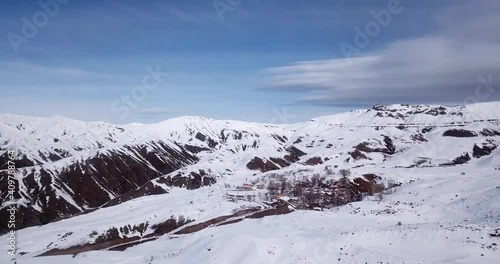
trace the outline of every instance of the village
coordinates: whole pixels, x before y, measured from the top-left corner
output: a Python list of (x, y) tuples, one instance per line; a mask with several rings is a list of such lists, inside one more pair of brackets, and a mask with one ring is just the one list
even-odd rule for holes
[(291, 172), (287, 174), (270, 173), (263, 175), (257, 180), (245, 183), (226, 192), (226, 198), (231, 201), (235, 202), (242, 201), (255, 201), (264, 203), (269, 205), (277, 203), (285, 203), (298, 210), (321, 210), (344, 205), (353, 202), (360, 201), (368, 196), (375, 200), (382, 200), (384, 195), (395, 192), (397, 187), (402, 184), (391, 181), (382, 182), (382, 178), (373, 174), (365, 174), (352, 180), (351, 174), (350, 170), (342, 169), (335, 173), (331, 168), (326, 167), (324, 174), (315, 173), (308, 177), (306, 171)]

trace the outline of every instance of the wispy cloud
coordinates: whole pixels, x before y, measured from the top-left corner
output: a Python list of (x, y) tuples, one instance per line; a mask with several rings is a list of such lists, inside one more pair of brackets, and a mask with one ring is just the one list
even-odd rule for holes
[(162, 108), (141, 108), (133, 111), (132, 114), (135, 118), (146, 121), (159, 121), (165, 119), (165, 117), (176, 113), (176, 112), (170, 109)]
[(97, 80), (111, 80), (118, 77), (108, 74), (90, 71), (79, 68), (67, 67), (54, 67), (22, 62), (15, 62), (11, 63), (0, 64), (1, 73), (0, 78), (13, 82), (20, 81), (25, 84), (30, 81), (37, 82), (44, 80), (48, 81), (53, 80), (56, 82), (60, 82), (64, 80), (69, 81), (86, 80), (90, 81)]
[[(394, 16), (391, 25), (362, 50), (365, 54), (351, 59), (335, 58), (341, 42), (354, 43), (353, 26), (364, 25), (373, 18), (369, 12), (385, 9), (389, 1), (336, 1), (272, 0), (244, 1), (231, 12), (226, 13), (226, 20), (222, 24), (211, 1), (148, 1), (125, 0), (121, 1), (71, 1), (19, 54), (13, 53), (7, 38), (0, 42), (0, 88), (3, 92), (0, 112), (16, 112), (28, 114), (62, 114), (89, 120), (108, 118), (117, 122), (150, 122), (181, 114), (268, 122), (273, 108), (286, 105), (293, 114), (302, 120), (341, 108), (345, 110), (378, 102), (457, 101), (476, 87), (480, 75), (489, 80), (490, 73), (495, 86), (500, 77), (498, 73), (498, 46), (500, 35), (496, 34), (499, 19), (498, 0), (466, 1), (412, 1), (401, 15)], [(158, 64), (172, 75), (142, 103), (130, 111), (130, 117), (122, 121), (109, 107), (118, 98), (129, 96), (143, 81), (145, 66)], [(6, 32), (19, 30), (23, 25), (22, 16), (30, 17), (39, 10), (37, 2), (24, 5), (6, 3), (0, 17), (0, 27)], [(255, 90), (256, 86), (276, 92), (266, 94)], [(308, 104), (294, 104), (297, 100)], [(266, 68), (261, 75), (255, 73)], [(320, 107), (333, 104), (337, 107)], [(264, 86), (259, 82), (264, 76)]]
[(102, 78), (109, 79), (113, 77), (113, 76), (101, 73), (94, 72), (88, 71), (78, 68), (73, 68), (53, 67), (34, 64), (17, 62), (6, 65), (10, 68), (11, 72), (15, 72), (18, 74), (33, 76), (33, 75), (50, 77), (55, 76), (62, 78), (76, 78), (87, 79)]
[(152, 2), (144, 2), (140, 7), (134, 4), (118, 2), (111, 3), (116, 9), (112, 15), (121, 17), (125, 20), (132, 18), (137, 22), (144, 21), (150, 21), (162, 23), (167, 23), (170, 21), (174, 20), (182, 22), (198, 22), (206, 20), (211, 20), (215, 21), (216, 19), (215, 15), (209, 7), (211, 7), (211, 3), (210, 1), (205, 4), (198, 3), (180, 2), (174, 2), (154, 1)]
[[(493, 76), (492, 85), (497, 87), (500, 83), (500, 57), (493, 54), (500, 54), (500, 37), (494, 36), (495, 25), (500, 24), (499, 1), (486, 1), (480, 5), (472, 6), (468, 3), (451, 8), (436, 18), (441, 29), (435, 34), (410, 39), (394, 41), (382, 50), (363, 54), (354, 58), (339, 58), (328, 60), (297, 62), (291, 65), (266, 69), (263, 76), (267, 79), (267, 89), (282, 91), (300, 91), (304, 93), (301, 101), (317, 104), (332, 105), (389, 102), (424, 102), (459, 103), (473, 93), (478, 81), (479, 76)], [(500, 94), (492, 94), (489, 100), (500, 100)]]

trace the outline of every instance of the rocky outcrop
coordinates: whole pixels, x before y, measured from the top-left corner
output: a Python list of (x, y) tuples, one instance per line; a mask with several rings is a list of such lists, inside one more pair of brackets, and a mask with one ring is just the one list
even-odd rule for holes
[(188, 151), (194, 154), (197, 154), (204, 151), (208, 151), (211, 149), (202, 147), (190, 145), (185, 145), (184, 148)]
[(6, 170), (8, 165), (7, 166), (8, 161), (14, 162), (16, 166), (17, 169), (34, 166), (36, 165), (40, 165), (40, 163), (36, 163), (32, 160), (28, 159), (26, 156), (21, 153), (18, 153), (16, 159), (12, 160), (8, 157), (8, 152), (6, 152), (1, 155), (0, 156), (0, 170)]
[[(59, 170), (52, 170), (35, 167), (26, 167), (20, 170), (22, 177), (23, 192), (16, 191), (17, 198), (27, 199), (26, 203), (18, 207), (18, 228), (49, 223), (57, 219), (67, 217), (90, 209), (99, 207), (107, 203), (112, 205), (144, 195), (163, 193), (164, 190), (147, 183), (158, 177), (172, 172), (188, 164), (194, 163), (199, 159), (184, 148), (177, 149), (162, 142), (150, 142), (146, 145), (126, 146), (120, 149), (100, 153), (86, 160), (79, 160)], [(3, 184), (7, 176), (6, 171), (1, 171), (0, 176)], [(0, 218), (4, 219), (8, 218), (7, 212), (3, 209), (0, 213)], [(196, 184), (196, 175), (193, 183), (187, 185), (193, 189), (202, 185)], [(1, 223), (0, 233), (6, 229), (5, 223)], [(2, 204), (6, 198), (4, 193), (0, 199)], [(206, 180), (205, 182), (214, 182)]]
[(212, 176), (207, 174), (202, 170), (196, 172), (191, 172), (186, 175), (179, 173), (175, 175), (171, 176), (172, 175), (162, 177), (156, 180), (158, 183), (181, 188), (185, 188), (191, 190), (200, 188), (204, 186), (208, 186), (213, 184), (216, 182), (216, 178)]
[(495, 145), (489, 145), (491, 146), (486, 145), (482, 147), (480, 147), (475, 144), (473, 148), (473, 157), (476, 158), (480, 158), (491, 154), (493, 150), (494, 150), (498, 147)]
[(464, 164), (471, 160), (469, 153), (464, 153), (464, 154), (456, 158), (451, 162), (443, 164), (441, 165), (445, 166), (449, 166), (458, 165)]
[(478, 135), (478, 134), (472, 131), (467, 130), (463, 129), (452, 129), (445, 131), (443, 134), (443, 136), (448, 137), (477, 137)]
[(311, 157), (313, 158), (309, 158), (305, 163), (307, 165), (313, 166), (315, 165), (322, 164), (323, 162), (322, 158), (320, 157)]
[[(148, 222), (132, 226), (129, 225), (117, 228), (118, 227), (112, 227), (106, 231), (100, 234), (95, 231), (89, 234), (89, 240), (94, 240), (93, 242), (81, 244), (62, 249), (58, 248), (54, 248), (38, 256), (75, 255), (84, 252), (95, 250), (120, 250), (121, 245), (131, 244), (137, 241), (145, 242), (150, 241), (158, 236), (168, 233), (193, 221), (191, 219), (177, 218), (173, 217), (163, 222), (149, 226)], [(148, 229), (153, 230), (149, 234), (143, 235)], [(69, 233), (65, 235), (72, 235)]]
[(364, 174), (363, 177), (358, 177), (353, 180), (355, 190), (358, 192), (362, 193), (366, 193), (370, 195), (372, 195), (375, 193), (380, 192), (384, 190), (384, 186), (378, 183), (381, 179), (381, 177), (377, 175), (373, 174)]
[(211, 148), (215, 148), (218, 144), (216, 141), (200, 132), (198, 132), (195, 136), (195, 138), (203, 142), (206, 142), (209, 147)]
[(356, 149), (353, 151), (347, 153), (355, 160), (359, 160), (363, 159), (367, 160), (371, 159), (369, 158), (359, 150), (357, 149)]
[(287, 152), (288, 150), (289, 154), (285, 155), (283, 158), (287, 161), (291, 163), (294, 163), (298, 161), (302, 156), (306, 155), (306, 153), (297, 148), (293, 146), (291, 146), (286, 149)]
[(265, 161), (261, 158), (255, 156), (251, 161), (247, 163), (246, 167), (251, 170), (260, 170), (261, 172), (265, 172), (273, 170), (277, 170), (281, 168), (287, 167), (301, 159), (299, 158), (307, 154), (294, 146), (291, 146), (285, 149), (289, 153), (285, 155), (284, 154), (283, 158), (276, 157), (272, 157)]
[(354, 148), (358, 151), (369, 153), (374, 152), (385, 153), (383, 154), (391, 155), (395, 153), (396, 148), (391, 138), (387, 136), (383, 136), (383, 142), (379, 141), (380, 140), (375, 140), (375, 144), (379, 145), (383, 145), (385, 147), (373, 146), (374, 144), (370, 142), (364, 142), (357, 145)]
[(412, 134), (411, 137), (412, 140), (420, 142), (426, 142), (429, 140), (426, 140), (422, 134)]
[(498, 131), (491, 129), (484, 129), (479, 133), (483, 136), (487, 137), (500, 136), (500, 131)]
[(265, 172), (269, 171), (276, 170), (280, 169), (276, 164), (270, 161), (263, 162), (265, 161), (258, 157), (254, 157), (249, 163), (247, 163), (246, 167), (251, 170), (260, 170), (261, 172)]
[(271, 157), (270, 160), (274, 163), (281, 167), (282, 168), (290, 166), (294, 161), (290, 161), (286, 159), (279, 158), (275, 158)]

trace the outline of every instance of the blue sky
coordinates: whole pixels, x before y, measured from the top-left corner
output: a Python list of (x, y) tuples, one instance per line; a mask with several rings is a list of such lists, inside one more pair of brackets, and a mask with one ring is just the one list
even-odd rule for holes
[[(1, 91), (0, 112), (40, 116), (62, 115), (83, 120), (102, 120), (116, 123), (139, 122), (147, 123), (184, 115), (196, 115), (217, 118), (264, 122), (299, 122), (312, 117), (340, 112), (381, 103), (460, 103), (473, 94), (479, 77), (488, 80), (497, 73), (499, 63), (484, 51), (496, 52), (500, 41), (490, 34), (499, 14), (497, 1), (486, 0), (480, 4), (470, 1), (421, 1), (399, 0), (398, 12), (390, 13), (389, 4), (398, 0), (260, 0), (174, 1), (114, 1), (40, 0), (50, 4), (51, 15), (37, 1), (17, 0), (3, 0), (0, 12), (0, 82)], [(391, 14), (390, 22), (369, 37), (369, 44), (360, 48), (356, 44), (356, 26), (364, 32), (366, 24), (375, 21), (373, 12)], [(148, 73), (147, 66), (169, 73), (140, 99), (128, 104), (122, 100), (139, 89)], [(44, 19), (40, 12), (48, 14), (46, 21), (40, 20), (36, 35), (25, 37), (23, 16), (33, 24), (33, 16)], [(356, 48), (356, 54), (346, 56), (341, 47), (342, 42)], [(480, 96), (479, 100), (498, 100), (498, 92), (490, 91), (490, 96)], [(452, 60), (461, 54), (460, 63)], [(379, 69), (395, 70), (389, 74)], [(496, 77), (491, 84), (496, 87)], [(467, 37), (475, 34), (472, 41)]]

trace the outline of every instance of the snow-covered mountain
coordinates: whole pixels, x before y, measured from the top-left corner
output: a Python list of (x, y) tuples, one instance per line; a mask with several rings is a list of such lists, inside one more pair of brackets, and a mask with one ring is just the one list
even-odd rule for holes
[[(39, 118), (11, 115), (0, 115), (0, 160), (2, 177), (6, 177), (7, 150), (14, 150), (19, 154), (15, 164), (20, 171), (18, 176), (21, 211), (23, 226), (44, 224), (62, 216), (68, 216), (112, 202), (112, 204), (138, 196), (168, 192), (169, 185), (194, 189), (220, 181), (238, 184), (258, 174), (272, 170), (295, 170), (329, 166), (344, 168), (417, 167), (433, 167), (464, 163), (477, 164), (482, 167), (500, 165), (499, 149), (500, 131), (500, 102), (453, 107), (418, 105), (404, 105), (376, 106), (371, 109), (359, 110), (337, 115), (316, 118), (304, 123), (285, 125), (276, 125), (217, 120), (198, 117), (181, 117), (154, 124), (113, 125), (100, 122), (86, 123), (61, 117)], [(7, 182), (3, 179), (1, 189), (5, 190)], [(4, 204), (5, 192), (0, 199)]]
[[(464, 243), (465, 239), (453, 236), (450, 230), (465, 229), (471, 243), (479, 243), (479, 227), (460, 224), (465, 220), (491, 227), (500, 219), (500, 209), (494, 200), (500, 198), (500, 148), (500, 101), (453, 107), (420, 105), (378, 105), (371, 108), (330, 116), (319, 117), (303, 123), (280, 125), (252, 123), (196, 117), (181, 117), (154, 124), (113, 125), (100, 122), (81, 122), (62, 117), (38, 118), (4, 114), (0, 115), (0, 190), (6, 190), (8, 151), (15, 150), (19, 156), (15, 161), (17, 168), (19, 220), (22, 227), (51, 223), (40, 228), (27, 228), (19, 232), (34, 239), (35, 243), (22, 242), (19, 250), (25, 254), (26, 263), (34, 263), (31, 257), (64, 249), (67, 254), (134, 242), (136, 237), (150, 240), (154, 250), (140, 257), (152, 263), (182, 263), (193, 252), (200, 251), (200, 259), (210, 263), (237, 263), (215, 261), (240, 256), (243, 263), (256, 263), (239, 248), (233, 254), (223, 255), (220, 251), (231, 243), (230, 232), (241, 232), (249, 237), (254, 229), (263, 235), (274, 230), (277, 236), (291, 236), (297, 239), (310, 239), (325, 229), (351, 241), (349, 249), (345, 239), (330, 241), (336, 247), (333, 254), (347, 263), (363, 263), (370, 257), (391, 263), (427, 263), (380, 251), (364, 240), (369, 237), (378, 238), (388, 243), (405, 242), (418, 227), (425, 231), (417, 236), (431, 235), (438, 227), (430, 222), (440, 223), (446, 236), (452, 236), (452, 245)], [(227, 200), (228, 191), (244, 184), (257, 185), (269, 175), (283, 175), (290, 178), (309, 177), (340, 169), (351, 169), (353, 178), (377, 174), (383, 181), (391, 180), (402, 184), (403, 191), (389, 196), (383, 204), (367, 201), (326, 212), (303, 212), (263, 219), (259, 222), (243, 221), (235, 226), (226, 224), (273, 214), (272, 209), (258, 201), (234, 203)], [(287, 249), (272, 247), (274, 242), (263, 242), (259, 240), (245, 246), (264, 245), (274, 254), (267, 254), (262, 263), (325, 263), (318, 258), (297, 254), (311, 246), (303, 242), (288, 245)], [(192, 238), (181, 240), (184, 246), (177, 249), (162, 237), (178, 237), (185, 233), (194, 233)], [(219, 224), (218, 231), (208, 231), (212, 238), (195, 231)], [(410, 225), (403, 230), (392, 230), (396, 219)], [(1, 209), (10, 206), (6, 192), (1, 192)], [(359, 221), (356, 233), (350, 234), (347, 224)], [(334, 229), (317, 217), (339, 222)], [(297, 226), (303, 217), (312, 223), (306, 228)], [(216, 258), (206, 252), (205, 243), (216, 251)], [(462, 190), (464, 197), (454, 198), (455, 190)], [(445, 213), (454, 217), (444, 225)], [(7, 210), (1, 210), (0, 218), (7, 219)], [(133, 255), (139, 250), (134, 247), (125, 251)], [(447, 261), (444, 257), (440, 263), (472, 263)], [(439, 254), (429, 243), (432, 254)], [(450, 253), (449, 259), (461, 257)], [(172, 250), (159, 250), (166, 245)], [(125, 257), (115, 263), (125, 263)], [(500, 255), (493, 249), (494, 258)], [(360, 221), (359, 215), (368, 216)]]

